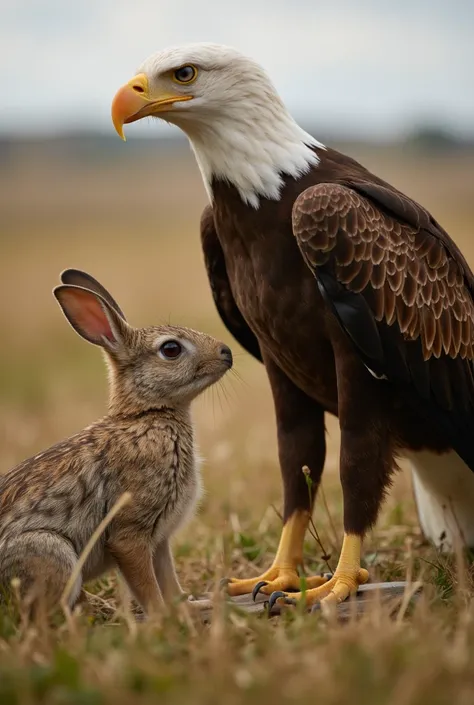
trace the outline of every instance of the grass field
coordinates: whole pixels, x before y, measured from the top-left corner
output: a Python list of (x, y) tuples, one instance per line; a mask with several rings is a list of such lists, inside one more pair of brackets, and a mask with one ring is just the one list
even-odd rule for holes
[[(281, 493), (271, 398), (263, 369), (239, 348), (220, 323), (213, 305), (203, 265), (197, 227), (205, 195), (191, 154), (161, 149), (158, 141), (151, 152), (134, 152), (128, 144), (108, 158), (78, 158), (50, 148), (20, 148), (0, 167), (0, 391), (0, 473), (105, 413), (106, 380), (99, 351), (81, 341), (66, 325), (50, 293), (62, 269), (72, 266), (88, 270), (110, 288), (135, 326), (169, 321), (201, 329), (221, 337), (235, 349), (238, 377), (228, 376), (221, 388), (212, 389), (194, 405), (199, 442), (205, 461), (203, 471), (206, 494), (198, 514), (176, 538), (175, 551), (182, 585), (197, 594), (210, 590), (222, 575), (256, 576), (270, 562), (280, 532)], [(427, 582), (425, 595), (415, 608), (393, 620), (379, 607), (358, 621), (339, 626), (294, 612), (272, 620), (229, 611), (219, 602), (211, 627), (189, 622), (172, 613), (160, 625), (136, 624), (125, 607), (121, 585), (113, 575), (88, 588), (92, 595), (88, 613), (46, 629), (33, 629), (8, 610), (0, 611), (0, 704), (212, 703), (357, 703), (397, 705), (470, 705), (474, 700), (474, 632), (471, 575), (453, 560), (438, 555), (420, 536), (408, 475), (400, 472), (374, 532), (366, 540), (366, 564), (374, 579), (404, 579), (408, 573)], [(461, 152), (427, 155), (353, 146), (350, 154), (431, 209), (474, 265), (474, 154)], [(313, 518), (333, 568), (342, 536), (337, 423), (328, 417), (328, 454), (323, 483), (324, 497), (319, 496)], [(321, 548), (308, 536), (306, 554), (308, 571), (325, 569)]]

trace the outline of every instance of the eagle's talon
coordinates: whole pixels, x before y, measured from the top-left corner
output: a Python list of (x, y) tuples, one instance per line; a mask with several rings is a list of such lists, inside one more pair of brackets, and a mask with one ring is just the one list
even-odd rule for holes
[[(303, 563), (302, 557), (304, 536), (308, 525), (310, 514), (307, 510), (300, 509), (295, 511), (286, 521), (283, 528), (277, 553), (272, 565), (262, 574), (250, 579), (231, 579), (227, 586), (227, 592), (232, 597), (251, 594), (255, 600), (256, 593), (263, 593), (269, 596), (276, 591), (292, 591), (299, 592), (303, 583), (298, 571)], [(321, 576), (310, 576), (305, 579), (307, 587), (317, 587), (325, 582), (325, 578)]]
[(284, 604), (296, 604), (301, 603), (308, 609), (317, 604), (325, 615), (333, 611), (337, 605), (356, 593), (360, 585), (368, 581), (369, 577), (368, 571), (360, 566), (360, 552), (361, 538), (355, 535), (345, 535), (344, 541), (337, 569), (331, 579), (323, 584), (312, 588), (310, 582), (304, 590), (290, 596), (287, 592), (276, 591), (270, 596), (269, 607), (270, 611), (280, 598), (284, 598)]
[(276, 590), (270, 595), (270, 599), (268, 601), (268, 611), (271, 612), (275, 606), (277, 600), (284, 599), (284, 603), (282, 604), (289, 605), (294, 605), (295, 601), (291, 598), (284, 592), (281, 590)]
[(261, 589), (268, 584), (268, 582), (263, 580), (260, 580), (255, 586), (252, 591), (252, 597), (253, 601), (255, 601)]
[(228, 586), (232, 579), (230, 578), (225, 577), (225, 578), (220, 579), (219, 584), (219, 590), (223, 590), (227, 589)]
[(270, 612), (274, 606), (278, 598), (285, 597), (285, 594), (281, 591), (276, 591), (271, 594), (269, 599), (268, 602), (268, 608)]
[(272, 566), (266, 573), (254, 579), (248, 579), (244, 580), (232, 579), (227, 583), (227, 592), (232, 597), (250, 593), (255, 601), (257, 594), (262, 593), (270, 596), (274, 592), (278, 591), (293, 592), (300, 592), (304, 584), (309, 589), (321, 586), (327, 582), (326, 577), (322, 576), (315, 576), (301, 577), (295, 568)]

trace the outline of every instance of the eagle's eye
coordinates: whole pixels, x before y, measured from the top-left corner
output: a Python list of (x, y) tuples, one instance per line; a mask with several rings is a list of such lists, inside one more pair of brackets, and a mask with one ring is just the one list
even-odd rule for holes
[(173, 79), (177, 82), (181, 84), (188, 84), (193, 82), (196, 78), (198, 73), (196, 68), (192, 65), (185, 65), (175, 70), (173, 74)]

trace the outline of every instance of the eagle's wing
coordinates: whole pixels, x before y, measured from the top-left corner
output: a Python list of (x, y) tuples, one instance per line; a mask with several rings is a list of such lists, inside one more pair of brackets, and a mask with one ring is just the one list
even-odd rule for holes
[(201, 240), (206, 268), (214, 301), (219, 314), (224, 324), (240, 345), (248, 352), (260, 361), (263, 361), (257, 339), (247, 324), (238, 307), (233, 296), (227, 274), (224, 256), (216, 231), (211, 206), (206, 206), (201, 218)]
[(444, 430), (453, 447), (474, 471), (474, 309), (471, 271), (454, 244), (421, 207), (377, 185), (323, 183), (307, 189), (296, 200), (293, 210), (293, 231), (305, 261), (315, 275), (322, 294), (332, 308), (365, 364), (376, 376), (384, 377), (406, 391), (422, 413)]

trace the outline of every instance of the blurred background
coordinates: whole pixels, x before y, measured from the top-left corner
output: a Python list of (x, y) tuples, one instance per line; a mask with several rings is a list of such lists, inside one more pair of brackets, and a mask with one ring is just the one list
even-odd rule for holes
[[(207, 493), (200, 521), (212, 527), (227, 520), (264, 519), (272, 502), (281, 506), (272, 402), (263, 369), (240, 350), (220, 323), (211, 298), (200, 250), (198, 224), (206, 199), (200, 176), (186, 141), (176, 129), (150, 119), (128, 127), (126, 145), (115, 135), (110, 120), (110, 102), (117, 88), (132, 76), (144, 57), (169, 45), (193, 40), (232, 44), (264, 64), (295, 117), (320, 140), (349, 154), (430, 209), (474, 264), (474, 4), (461, 0), (376, 0), (288, 1), (241, 0), (237, 3), (209, 0), (204, 3), (164, 0), (81, 0), (2, 0), (0, 4), (0, 325), (0, 472), (100, 416), (106, 408), (106, 379), (99, 351), (81, 341), (68, 327), (50, 293), (62, 269), (72, 266), (90, 271), (112, 291), (135, 326), (169, 321), (201, 329), (221, 337), (235, 349), (238, 378), (230, 376), (195, 405)], [(329, 450), (326, 490), (336, 514), (341, 506), (337, 477), (338, 424), (328, 418)], [(402, 475), (384, 512), (399, 511), (399, 522), (415, 521), (408, 479)]]

